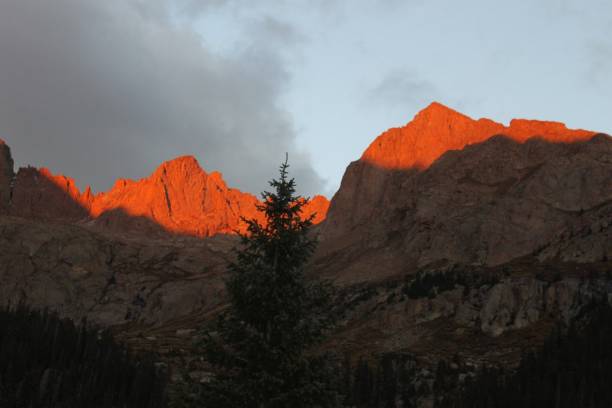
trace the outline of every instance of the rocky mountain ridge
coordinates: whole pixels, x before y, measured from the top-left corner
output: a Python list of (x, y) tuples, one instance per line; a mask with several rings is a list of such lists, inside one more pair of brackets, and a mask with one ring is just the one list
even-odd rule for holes
[[(2, 142), (3, 150), (0, 159), (0, 197), (5, 214), (32, 219), (80, 223), (105, 230), (145, 234), (168, 234), (206, 237), (218, 234), (232, 234), (236, 231), (244, 232), (246, 226), (240, 218), (263, 220), (256, 208), (259, 201), (254, 195), (228, 187), (219, 172), (206, 173), (193, 156), (185, 156), (163, 163), (148, 177), (137, 181), (126, 179), (117, 180), (111, 191), (95, 194), (88, 188), (82, 193), (72, 178), (53, 174), (46, 168), (39, 169), (32, 167), (20, 168), (13, 180), (13, 164), (8, 147)], [(329, 203), (325, 197), (319, 195), (314, 197), (305, 208), (305, 216), (315, 215), (314, 222), (319, 224), (325, 217)]]
[(571, 143), (590, 139), (596, 132), (579, 129), (569, 129), (562, 123), (558, 122), (522, 119), (513, 119), (508, 126), (483, 118), (475, 120), (438, 102), (434, 102), (416, 114), (412, 121), (402, 127), (392, 128), (378, 136), (363, 153), (359, 161), (368, 163), (374, 166), (394, 170), (425, 169), (445, 153), (452, 150), (460, 150), (469, 145), (480, 143), (496, 135), (503, 135), (515, 141), (522, 143), (534, 137), (553, 143)]
[(454, 264), (497, 265), (534, 253), (544, 260), (558, 257), (566, 261), (593, 262), (612, 258), (612, 140), (609, 136), (581, 130), (568, 130), (560, 123), (514, 120), (508, 128), (486, 119), (475, 120), (435, 103), (419, 113), (405, 128), (390, 130), (377, 138), (359, 160), (349, 164), (339, 190), (332, 199), (326, 222), (322, 226), (322, 244), (315, 263), (318, 272), (343, 282), (373, 281), (396, 275), (409, 273), (432, 264)]

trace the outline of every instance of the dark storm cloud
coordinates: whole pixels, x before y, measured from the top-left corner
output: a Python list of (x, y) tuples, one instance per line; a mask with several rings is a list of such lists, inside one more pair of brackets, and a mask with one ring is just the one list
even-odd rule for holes
[[(20, 164), (45, 165), (77, 178), (81, 185), (92, 183), (96, 189), (107, 189), (117, 177), (143, 177), (162, 161), (183, 154), (195, 154), (206, 170), (221, 170), (230, 185), (255, 192), (262, 190), (287, 151), (301, 191), (310, 194), (321, 190), (322, 181), (312, 168), (307, 156), (295, 151), (291, 119), (279, 104), (278, 99), (289, 79), (276, 48), (256, 43), (287, 28), (273, 21), (264, 22), (262, 38), (253, 35), (253, 43), (230, 57), (213, 54), (203, 48), (201, 39), (184, 25), (173, 24), (163, 1), (84, 0), (3, 0), (0, 4), (0, 137), (6, 139)], [(222, 4), (222, 0), (209, 0), (209, 4)]]

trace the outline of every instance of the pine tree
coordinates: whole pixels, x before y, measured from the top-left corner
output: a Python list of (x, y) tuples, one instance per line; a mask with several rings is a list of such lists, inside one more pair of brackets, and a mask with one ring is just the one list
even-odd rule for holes
[(205, 334), (203, 344), (205, 359), (212, 365), (213, 379), (201, 387), (200, 399), (204, 407), (284, 408), (289, 407), (335, 407), (337, 398), (332, 385), (332, 370), (326, 357), (315, 353), (315, 347), (333, 323), (329, 310), (331, 299), (331, 288), (328, 284), (306, 278), (303, 268), (315, 249), (316, 241), (311, 231), (312, 217), (302, 218), (301, 213), (308, 200), (297, 195), (295, 180), (288, 177), (288, 165), (286, 160), (280, 167), (280, 178), (269, 182), (274, 191), (262, 193), (263, 203), (257, 207), (266, 217), (263, 224), (255, 220), (244, 220), (248, 226), (247, 233), (241, 235), (241, 245), (236, 251), (236, 259), (229, 267), (229, 278), (226, 283), (230, 306)]

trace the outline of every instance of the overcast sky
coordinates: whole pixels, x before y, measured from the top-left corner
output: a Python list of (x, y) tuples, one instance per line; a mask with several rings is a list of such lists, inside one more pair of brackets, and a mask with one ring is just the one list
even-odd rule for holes
[(390, 127), (403, 125), (434, 99), (476, 118), (485, 116), (503, 122), (518, 117), (565, 121), (569, 126), (612, 132), (612, 3), (608, 0), (464, 0), (103, 0), (0, 0), (0, 137), (10, 145), (18, 165), (33, 164), (75, 177), (80, 185), (92, 184), (97, 191), (109, 188), (117, 177), (138, 178), (148, 175), (162, 161), (184, 154), (194, 154), (207, 171), (220, 170), (230, 185), (255, 193), (264, 189), (287, 151), (301, 192), (333, 194), (349, 161), (355, 160), (378, 134)]

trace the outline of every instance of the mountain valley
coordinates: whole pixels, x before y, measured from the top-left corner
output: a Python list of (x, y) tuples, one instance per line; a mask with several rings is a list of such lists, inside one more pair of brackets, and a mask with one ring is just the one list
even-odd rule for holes
[[(404, 127), (391, 129), (376, 138), (359, 159), (349, 164), (339, 190), (329, 202), (324, 196), (313, 196), (304, 213), (313, 217), (320, 244), (308, 267), (308, 274), (330, 280), (337, 288), (336, 310), (340, 323), (323, 347), (347, 359), (348, 370), (368, 361), (374, 368), (385, 357), (395, 372), (404, 367), (412, 379), (397, 385), (398, 402), (402, 389), (417, 389), (402, 406), (433, 407), (436, 366), (442, 361), (456, 361), (457, 372), (487, 365), (517, 366), (523, 352), (540, 346), (557, 324), (569, 325), (593, 303), (612, 300), (612, 137), (596, 132), (568, 129), (561, 123), (514, 119), (507, 127), (487, 119), (474, 120), (439, 103), (432, 103)], [(226, 266), (238, 241), (236, 233), (245, 231), (241, 217), (259, 219), (257, 197), (227, 186), (219, 172), (206, 173), (193, 157), (185, 156), (164, 163), (150, 176), (141, 180), (119, 180), (109, 192), (95, 194), (89, 189), (81, 193), (72, 178), (54, 175), (49, 170), (30, 167), (14, 171), (9, 147), (0, 143), (0, 302), (14, 304), (22, 302), (37, 308), (49, 308), (75, 320), (83, 319), (108, 328), (135, 350), (153, 350), (172, 367), (189, 358), (198, 327), (224, 309)]]

